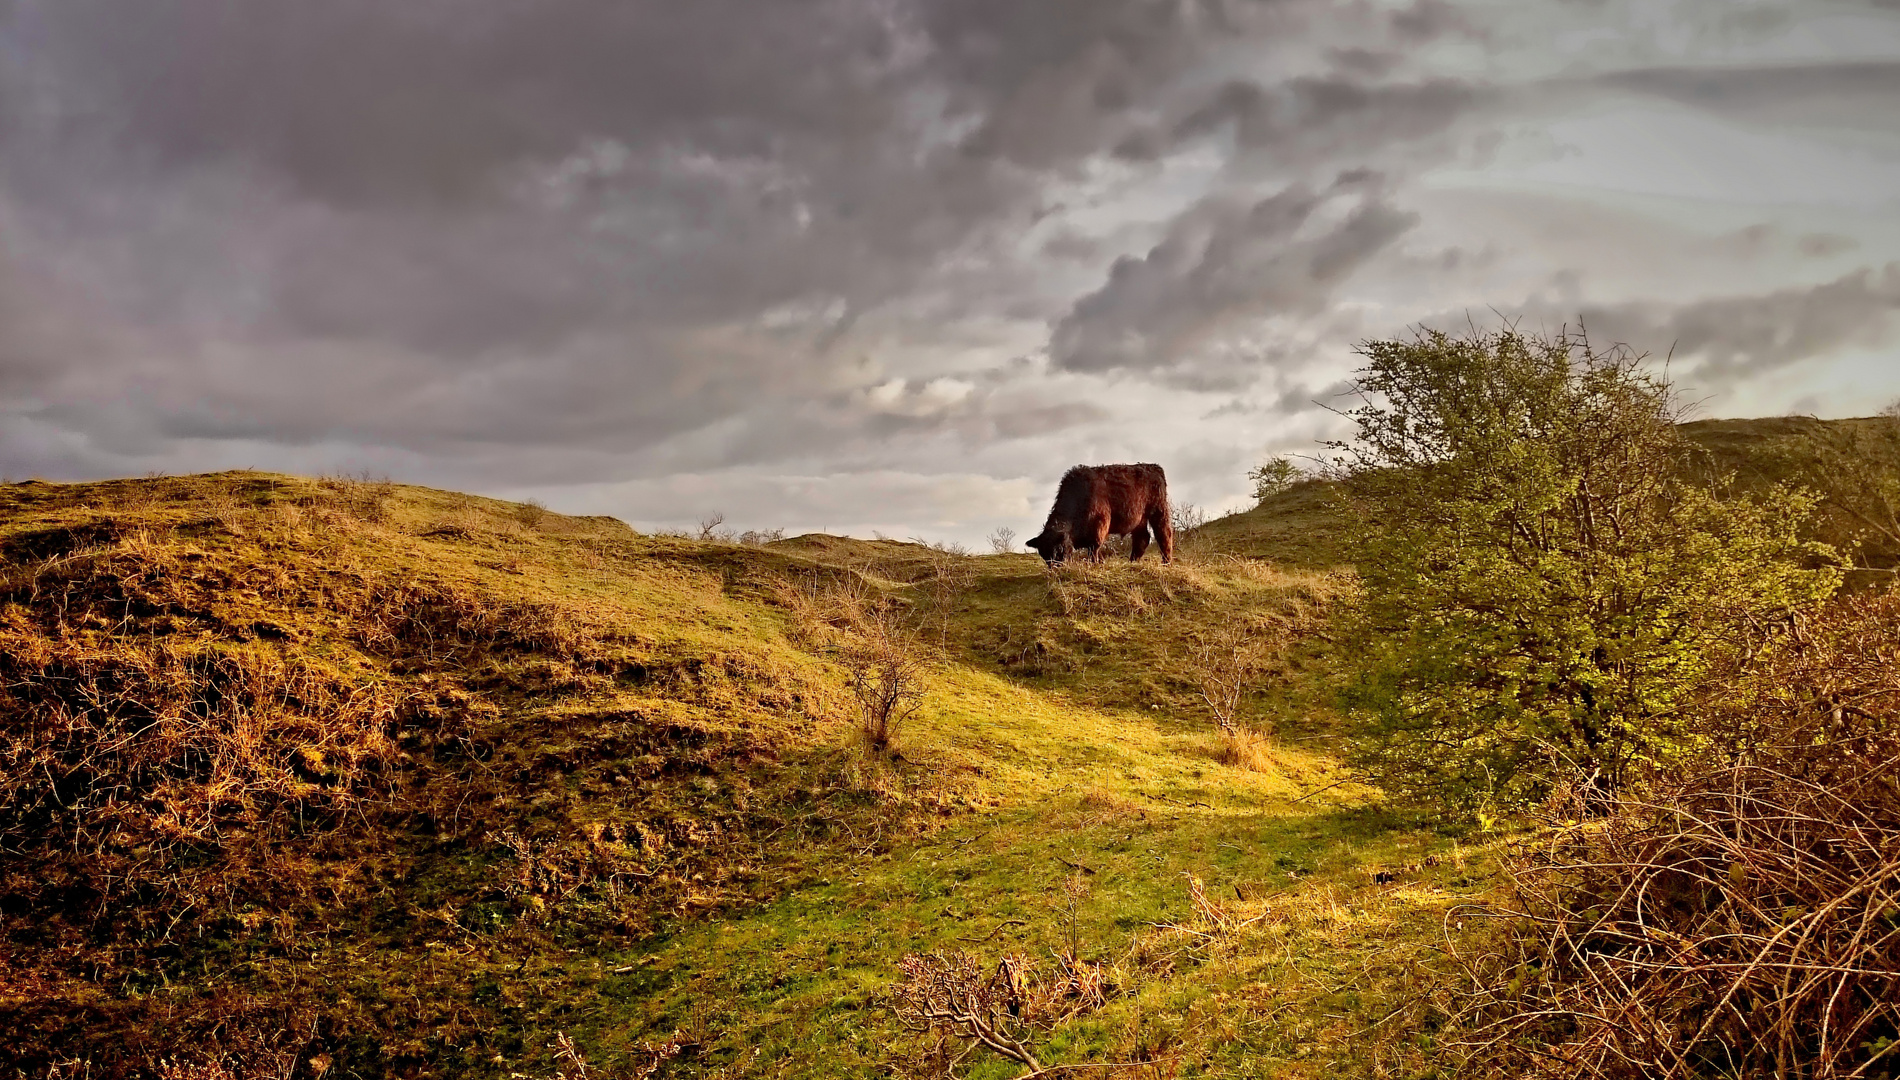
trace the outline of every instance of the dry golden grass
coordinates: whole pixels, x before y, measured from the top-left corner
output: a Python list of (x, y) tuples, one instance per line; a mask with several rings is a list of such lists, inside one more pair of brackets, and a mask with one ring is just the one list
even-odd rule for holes
[(1233, 730), (1220, 733), (1214, 759), (1229, 767), (1256, 772), (1271, 772), (1280, 770), (1280, 762), (1273, 752), (1273, 740), (1251, 727), (1238, 725)]

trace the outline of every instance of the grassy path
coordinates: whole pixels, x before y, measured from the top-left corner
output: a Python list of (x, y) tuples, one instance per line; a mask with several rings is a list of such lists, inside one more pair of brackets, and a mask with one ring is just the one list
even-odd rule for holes
[[(1317, 1076), (1344, 1064), (1356, 1075), (1375, 1075), (1373, 1056), (1417, 1061), (1422, 1052), (1415, 1038), (1383, 1045), (1363, 1033), (1400, 1002), (1410, 970), (1434, 939), (1444, 912), (1476, 886), (1484, 859), (1431, 832), (1398, 826), (1346, 789), (1299, 803), (1297, 775), (1320, 775), (1322, 759), (1289, 756), (1289, 772), (1243, 772), (1211, 763), (1205, 736), (1166, 730), (1154, 720), (1047, 706), (1046, 725), (1019, 720), (1042, 713), (1018, 707), (1009, 737), (954, 709), (938, 716), (912, 743), (919, 758), (983, 757), (998, 791), (1023, 793), (930, 836), (873, 856), (840, 859), (825, 877), (757, 909), (679, 927), (634, 949), (574, 956), (571, 965), (598, 977), (596, 997), (571, 1015), (569, 1034), (606, 1057), (638, 1060), (637, 1044), (681, 1033), (700, 1045), (696, 1064), (744, 1076), (878, 1076), (898, 1062), (926, 1072), (928, 1040), (901, 1031), (886, 1000), (900, 958), (911, 953), (968, 949), (989, 961), (1011, 952), (1044, 962), (1065, 949), (1107, 966), (1114, 991), (1105, 1007), (1059, 1026), (1042, 1041), (1044, 1064), (1160, 1060), (1160, 1074), (1244, 1076)], [(1191, 875), (1235, 925), (1224, 931), (1190, 902)], [(958, 1075), (1009, 1077), (1023, 1069), (1009, 1060), (976, 1058)], [(1085, 734), (1066, 755), (1048, 756), (1050, 739)]]

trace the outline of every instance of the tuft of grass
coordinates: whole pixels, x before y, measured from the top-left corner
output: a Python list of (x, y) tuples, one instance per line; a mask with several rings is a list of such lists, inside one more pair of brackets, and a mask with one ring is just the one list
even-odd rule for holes
[(1256, 772), (1269, 772), (1278, 769), (1279, 763), (1274, 755), (1271, 740), (1253, 728), (1237, 726), (1221, 733), (1215, 760), (1229, 767)]
[(548, 516), (547, 508), (537, 500), (529, 500), (516, 506), (513, 513), (514, 519), (522, 528), (530, 530), (538, 529)]

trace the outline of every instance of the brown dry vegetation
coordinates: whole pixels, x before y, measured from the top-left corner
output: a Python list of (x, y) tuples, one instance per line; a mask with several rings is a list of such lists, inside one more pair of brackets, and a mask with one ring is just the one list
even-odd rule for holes
[[(642, 934), (662, 919), (764, 895), (762, 836), (825, 834), (857, 812), (827, 795), (829, 767), (784, 760), (829, 752), (811, 734), (838, 702), (837, 682), (801, 652), (755, 644), (725, 609), (742, 576), (620, 527), (373, 482), (231, 475), (66, 487), (31, 483), (0, 489), (5, 565), (0, 574), (0, 893), (6, 955), (0, 1062), (29, 1070), (82, 1059), (97, 1076), (157, 1066), (224, 1068), (218, 1047), (283, 1042), (354, 1049), (355, 1068), (455, 1060), (457, 1044), (507, 1026), (498, 1002), (481, 1000), (485, 973), (555, 933), (542, 913), (564, 904), (559, 932)], [(460, 940), (451, 963), (437, 958), (402, 971), (403, 1000), (350, 989), (351, 950), (334, 948), (337, 934), (389, 941)], [(513, 924), (517, 941), (495, 940), (499, 924)]]
[[(1141, 657), (1164, 658), (1206, 613), (1266, 599), (1291, 618), (1324, 602), (1313, 586), (1245, 565), (1048, 577), (1026, 557), (977, 564), (952, 548), (819, 537), (748, 546), (636, 535), (618, 524), (363, 478), (303, 479), (239, 473), (81, 485), (15, 484), (0, 489), (0, 752), (7, 767), (0, 788), (1, 1070), (51, 1074), (212, 1076), (504, 1072), (503, 1062), (545, 1060), (549, 1037), (601, 1008), (586, 956), (631, 950), (916, 842), (956, 814), (1042, 797), (1055, 758), (1087, 763), (1130, 753), (1177, 770), (1172, 733), (1113, 724), (1082, 706), (1024, 695), (1018, 716), (995, 711), (1002, 676), (1061, 682), (1107, 703), (1156, 684)], [(854, 664), (883, 643), (901, 658), (908, 681), (900, 705), (932, 702), (916, 745), (891, 715), (854, 706)], [(1082, 664), (1030, 675), (985, 644), (1034, 626)], [(618, 1056), (637, 1073), (650, 1042), (724, 1060), (724, 1040), (656, 1018)], [(1149, 827), (1152, 818), (1118, 782), (1088, 803), (1091, 820)], [(887, 763), (867, 771), (845, 737), (869, 718)], [(1159, 699), (1192, 701), (1192, 684), (1178, 680)], [(1261, 778), (1263, 792), (1287, 787), (1277, 772)], [(1181, 742), (1208, 763), (1199, 735)]]
[(1702, 706), (1711, 738), (1727, 745), (1714, 757), (1661, 775), (1645, 794), (1627, 796), (1605, 820), (1556, 825), (1512, 858), (1510, 913), (1497, 945), (1464, 958), (1471, 992), (1461, 1011), (1474, 1064), (1500, 1076), (1624, 1077), (1769, 1076), (1800, 1078), (1884, 1077), (1900, 1073), (1900, 664), (1900, 593), (1851, 597), (1772, 642), (1763, 664), (1709, 695)]

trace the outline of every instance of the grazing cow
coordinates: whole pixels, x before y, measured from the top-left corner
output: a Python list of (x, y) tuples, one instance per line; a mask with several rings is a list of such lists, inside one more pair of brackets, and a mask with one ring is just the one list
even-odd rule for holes
[(1163, 563), (1171, 562), (1174, 544), (1165, 474), (1160, 466), (1151, 463), (1072, 467), (1061, 479), (1053, 506), (1041, 534), (1025, 542), (1051, 566), (1061, 563), (1076, 549), (1088, 550), (1092, 561), (1100, 562), (1109, 536), (1126, 534), (1131, 537), (1131, 562), (1141, 559), (1152, 538), (1158, 539)]

